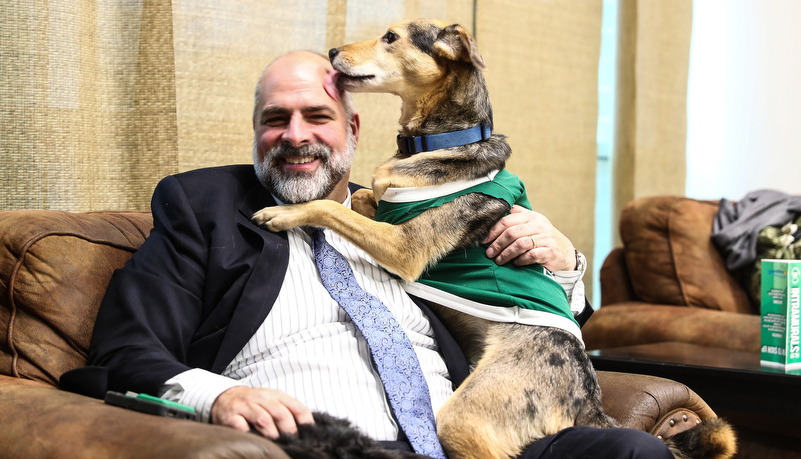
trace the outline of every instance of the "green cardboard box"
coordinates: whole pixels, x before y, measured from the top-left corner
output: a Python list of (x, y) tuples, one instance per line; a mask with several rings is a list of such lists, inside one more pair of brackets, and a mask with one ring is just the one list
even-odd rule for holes
[(786, 370), (796, 370), (801, 369), (801, 260), (786, 260), (766, 259), (761, 261), (761, 365)]

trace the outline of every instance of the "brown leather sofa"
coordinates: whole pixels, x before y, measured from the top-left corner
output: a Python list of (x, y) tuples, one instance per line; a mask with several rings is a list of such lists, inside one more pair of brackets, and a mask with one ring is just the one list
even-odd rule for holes
[[(144, 212), (69, 213), (53, 211), (0, 211), (0, 407), (0, 447), (3, 457), (37, 458), (44, 457), (109, 457), (122, 458), (183, 457), (224, 458), (287, 457), (275, 444), (259, 436), (221, 427), (139, 413), (107, 405), (99, 400), (60, 390), (58, 384), (60, 374), (84, 364), (98, 306), (113, 270), (122, 266), (148, 235), (152, 225), (151, 214)], [(599, 372), (606, 410), (624, 425), (667, 437), (716, 416), (705, 402), (684, 385), (665, 379), (630, 374)]]
[(636, 200), (624, 206), (620, 218), (620, 234), (623, 246), (614, 249), (607, 257), (600, 271), (601, 305), (584, 327), (583, 332), (588, 350), (668, 341), (683, 342), (753, 352), (760, 350), (760, 319), (758, 306), (752, 305), (746, 291), (726, 269), (724, 261), (710, 239), (713, 221), (718, 209), (717, 201), (701, 201), (678, 196), (655, 196)]
[[(760, 352), (760, 323), (759, 306), (752, 303), (745, 288), (725, 267), (725, 262), (711, 241), (712, 224), (718, 209), (718, 202), (696, 200), (679, 196), (654, 196), (635, 200), (625, 206), (620, 215), (620, 234), (623, 246), (615, 249), (607, 256), (600, 273), (601, 306), (584, 326), (583, 333), (587, 349), (602, 349), (660, 342), (681, 342), (751, 352)], [(734, 426), (738, 433), (738, 458), (778, 459), (801, 458), (801, 430), (796, 421), (770, 418), (761, 415), (721, 412)]]

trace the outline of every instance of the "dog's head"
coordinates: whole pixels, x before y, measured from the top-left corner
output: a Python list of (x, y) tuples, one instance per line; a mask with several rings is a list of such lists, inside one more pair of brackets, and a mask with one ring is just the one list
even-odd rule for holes
[(376, 39), (331, 49), (329, 54), (333, 67), (340, 72), (339, 81), (343, 88), (355, 92), (387, 92), (406, 98), (415, 98), (441, 85), (446, 75), (459, 69), (472, 71), (485, 69), (484, 62), (473, 38), (463, 26), (435, 20), (417, 19), (399, 22), (389, 27), (383, 35)]

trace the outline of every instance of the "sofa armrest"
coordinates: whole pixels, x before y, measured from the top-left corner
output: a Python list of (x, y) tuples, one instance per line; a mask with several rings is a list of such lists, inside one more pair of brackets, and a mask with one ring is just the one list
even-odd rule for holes
[(0, 426), (0, 448), (6, 457), (42, 458), (48, 457), (93, 458), (97, 457), (136, 458), (168, 457), (173, 458), (289, 458), (275, 443), (257, 435), (241, 432), (230, 428), (145, 414), (107, 405), (103, 401), (60, 390), (44, 383), (0, 375)]
[(660, 305), (640, 302), (628, 302), (605, 306), (596, 311), (582, 329), (582, 335), (587, 349), (601, 349), (651, 343), (675, 341), (742, 351), (758, 352), (760, 348), (760, 316), (683, 306)]
[(615, 419), (624, 427), (642, 430), (664, 439), (691, 428), (700, 423), (717, 416), (704, 400), (684, 384), (668, 379), (638, 374), (598, 371), (598, 379), (601, 387), (604, 411)]

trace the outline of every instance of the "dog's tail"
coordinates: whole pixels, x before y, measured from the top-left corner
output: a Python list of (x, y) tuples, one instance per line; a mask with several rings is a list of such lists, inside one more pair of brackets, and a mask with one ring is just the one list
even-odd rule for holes
[(676, 459), (729, 459), (736, 453), (736, 434), (731, 425), (721, 418), (713, 418), (705, 421), (693, 428), (675, 435), (665, 440)]

